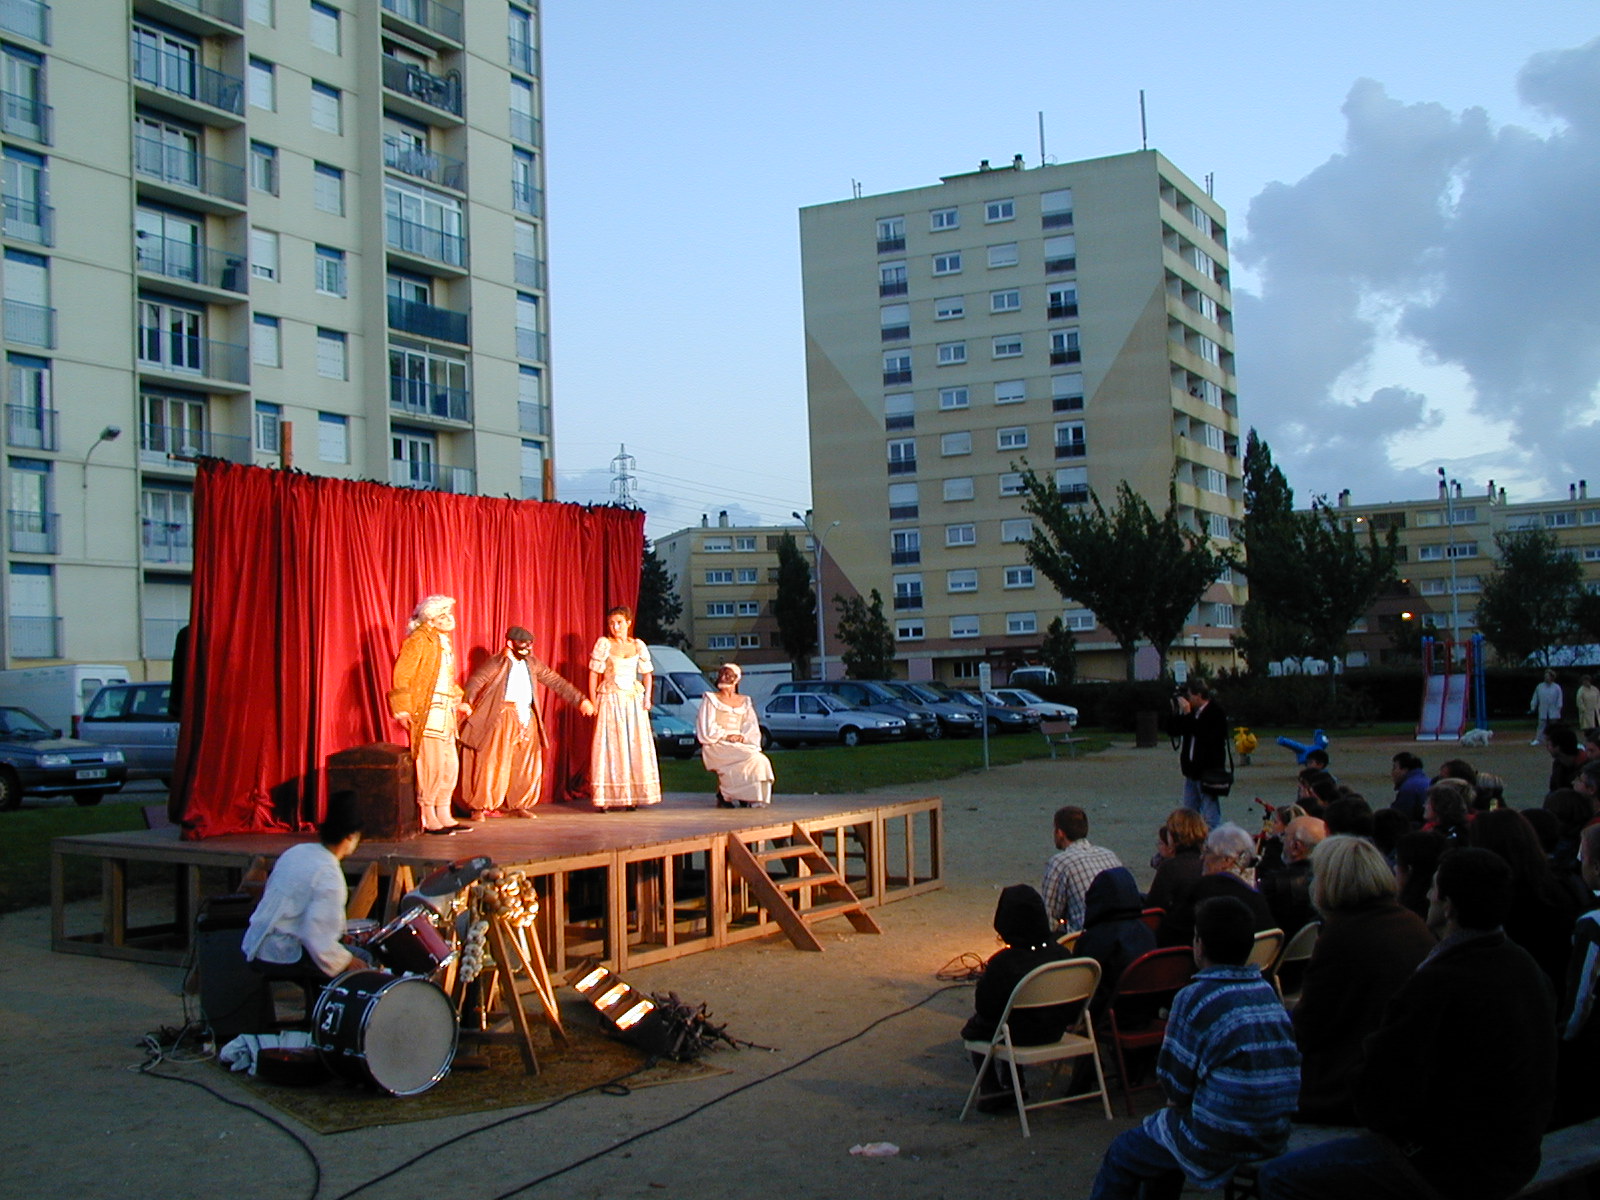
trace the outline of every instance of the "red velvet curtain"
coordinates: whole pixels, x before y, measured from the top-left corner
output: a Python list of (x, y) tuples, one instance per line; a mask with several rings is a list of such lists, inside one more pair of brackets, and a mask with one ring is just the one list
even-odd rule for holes
[[(602, 633), (605, 608), (638, 599), (644, 513), (630, 510), (452, 495), (207, 461), (197, 471), (194, 584), (173, 805), (187, 838), (308, 829), (325, 811), (321, 769), (332, 752), (379, 741), (407, 741), (385, 704), (390, 672), (413, 607), (426, 594), (456, 596), (461, 678), (503, 645), (504, 629), (520, 623), (536, 634), (535, 653), (582, 691), (586, 691), (588, 650)], [(540, 695), (554, 749), (546, 761), (545, 797), (558, 800), (581, 794), (586, 785), (591, 723), (555, 697)]]

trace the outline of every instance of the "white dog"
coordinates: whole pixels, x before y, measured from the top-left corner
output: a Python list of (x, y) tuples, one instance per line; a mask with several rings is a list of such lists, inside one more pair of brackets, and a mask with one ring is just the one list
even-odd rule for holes
[(1478, 728), (1473, 728), (1462, 734), (1459, 739), (1459, 743), (1464, 746), (1488, 746), (1493, 738), (1493, 730)]

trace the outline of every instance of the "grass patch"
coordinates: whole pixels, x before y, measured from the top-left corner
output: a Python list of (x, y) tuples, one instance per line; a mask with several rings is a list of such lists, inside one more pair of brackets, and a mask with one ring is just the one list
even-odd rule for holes
[[(3, 832), (3, 849), (0, 853), (0, 913), (49, 904), (50, 843), (58, 837), (144, 829), (145, 825), (140, 805), (117, 803), (92, 807), (58, 806), (27, 808), (0, 814), (0, 828)], [(101, 873), (99, 861), (75, 855), (66, 860), (65, 893), (69, 901), (99, 894)], [(130, 873), (131, 880), (137, 882), (137, 874)]]

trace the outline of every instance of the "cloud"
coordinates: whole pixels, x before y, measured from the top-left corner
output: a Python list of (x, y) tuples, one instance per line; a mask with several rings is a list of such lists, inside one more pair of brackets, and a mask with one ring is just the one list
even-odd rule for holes
[[(1264, 188), (1250, 204), (1247, 236), (1234, 253), (1261, 280), (1259, 295), (1236, 295), (1244, 405), (1297, 489), (1331, 493), (1355, 484), (1365, 500), (1416, 497), (1418, 449), (1439, 462), (1472, 440), (1460, 424), (1497, 422), (1501, 455), (1483, 454), (1483, 437), (1455, 463), (1546, 491), (1584, 475), (1600, 446), (1596, 399), (1600, 376), (1600, 308), (1593, 303), (1600, 272), (1600, 228), (1591, 211), (1600, 188), (1600, 44), (1600, 39), (1581, 47), (1536, 55), (1518, 77), (1522, 99), (1554, 121), (1554, 131), (1543, 136), (1513, 124), (1494, 129), (1482, 109), (1453, 112), (1434, 102), (1403, 103), (1369, 79), (1355, 83), (1343, 108), (1347, 129), (1344, 147), (1301, 180)], [(1409, 345), (1415, 373), (1394, 366), (1393, 338)]]

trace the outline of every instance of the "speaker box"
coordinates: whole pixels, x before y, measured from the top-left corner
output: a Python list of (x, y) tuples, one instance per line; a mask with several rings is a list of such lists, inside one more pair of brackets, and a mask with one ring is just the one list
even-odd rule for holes
[(355, 794), (357, 811), (364, 825), (364, 838), (380, 840), (403, 840), (420, 835), (420, 819), (415, 798), (415, 773), (409, 747), (399, 743), (379, 742), (344, 750), (328, 756), (326, 768), (328, 795), (347, 790)]

